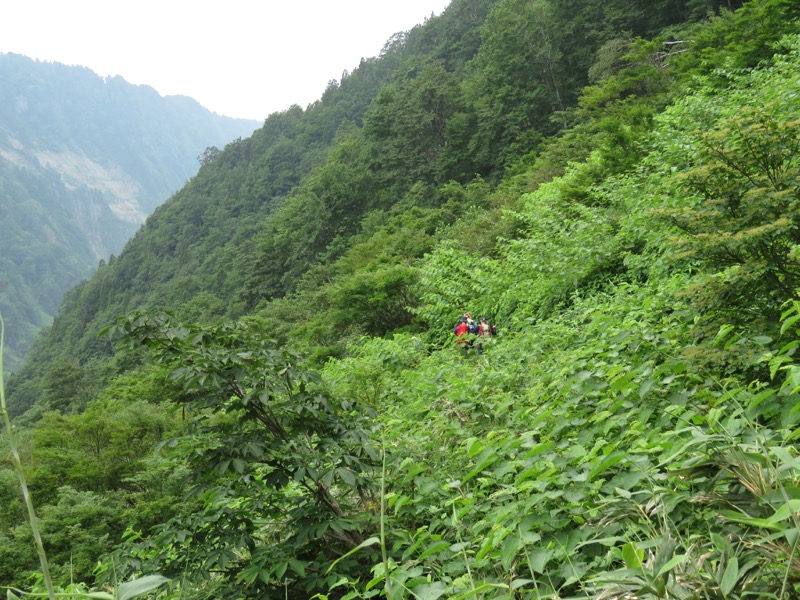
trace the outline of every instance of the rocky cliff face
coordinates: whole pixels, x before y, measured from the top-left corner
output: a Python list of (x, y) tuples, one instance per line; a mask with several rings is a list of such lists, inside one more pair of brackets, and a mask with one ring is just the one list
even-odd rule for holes
[[(153, 201), (145, 202), (142, 185), (116, 165), (102, 165), (78, 151), (26, 150), (18, 140), (11, 140), (10, 145), (0, 145), (0, 160), (7, 162), (17, 170), (25, 170), (32, 178), (43, 177), (57, 180), (73, 200), (71, 207), (65, 207), (84, 236), (93, 263), (119, 252), (127, 240), (144, 221), (147, 215), (146, 206)], [(55, 243), (58, 234), (52, 227), (48, 227), (50, 241)], [(46, 206), (48, 200), (40, 197), (39, 202)]]
[(64, 292), (92, 272), (99, 262), (119, 253), (150, 212), (188, 181), (199, 168), (198, 158), (209, 146), (223, 146), (236, 138), (250, 135), (260, 124), (213, 114), (188, 97), (162, 97), (150, 87), (130, 85), (121, 78), (102, 78), (85, 68), (35, 61), (15, 54), (0, 54), (0, 310), (6, 321), (6, 368), (11, 371), (26, 351), (37, 330), (50, 321)]

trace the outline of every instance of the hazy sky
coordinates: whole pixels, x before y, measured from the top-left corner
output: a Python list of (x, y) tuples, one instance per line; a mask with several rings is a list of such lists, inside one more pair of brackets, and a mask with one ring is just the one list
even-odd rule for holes
[(150, 85), (162, 95), (178, 94), (193, 97), (209, 110), (229, 116), (263, 120), (272, 112), (285, 110), (294, 103), (304, 107), (320, 97), (330, 79), (340, 79), (344, 70), (352, 71), (363, 58), (377, 56), (387, 39), (396, 32), (408, 30), (434, 13), (439, 15), (450, 0), (229, 0), (212, 2), (205, 0), (3, 0), (0, 9), (0, 52), (12, 52), (43, 60), (88, 67), (100, 75), (122, 75), (129, 83)]

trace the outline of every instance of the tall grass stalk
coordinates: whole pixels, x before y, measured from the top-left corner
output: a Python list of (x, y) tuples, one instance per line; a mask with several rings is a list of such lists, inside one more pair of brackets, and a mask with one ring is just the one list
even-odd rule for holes
[(386, 449), (385, 440), (382, 446), (381, 490), (380, 491), (380, 544), (382, 560), (384, 568), (384, 572), (386, 592), (386, 596), (391, 600), (393, 597), (391, 583), (391, 579), (387, 554), (386, 547), (385, 529), (386, 513), (385, 497), (386, 491)]
[(18, 476), (22, 493), (27, 509), (32, 532), (39, 557), (44, 581), (49, 599), (54, 600), (56, 596), (49, 571), (48, 563), (38, 525), (38, 521), (25, 477), (19, 453), (7, 408), (4, 389), (4, 372), (3, 365), (4, 343), (4, 320), (0, 314), (0, 410), (3, 416), (12, 457), (12, 461)]

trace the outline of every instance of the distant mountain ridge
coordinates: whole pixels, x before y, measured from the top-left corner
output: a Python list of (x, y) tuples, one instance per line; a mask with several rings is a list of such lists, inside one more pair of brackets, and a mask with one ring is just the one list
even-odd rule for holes
[(161, 97), (152, 87), (127, 83), (122, 77), (102, 78), (87, 68), (34, 60), (18, 54), (0, 52), (0, 214), (4, 228), (0, 237), (0, 310), (6, 320), (6, 365), (10, 371), (24, 354), (36, 331), (52, 318), (65, 291), (119, 251), (151, 212), (190, 179), (199, 168), (198, 157), (210, 146), (224, 146), (232, 140), (250, 135), (261, 122), (221, 116), (208, 110), (191, 98), (180, 96)]

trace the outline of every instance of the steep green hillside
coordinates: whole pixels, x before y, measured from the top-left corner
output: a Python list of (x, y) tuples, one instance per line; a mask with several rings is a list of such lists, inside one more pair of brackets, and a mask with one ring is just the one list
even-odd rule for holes
[[(797, 553), (800, 468), (794, 444), (797, 434), (798, 236), (800, 7), (786, 0), (754, 0), (732, 12), (701, 3), (613, 4), (506, 0), (485, 5), (465, 0), (398, 40), (328, 91), (317, 105), (271, 116), (262, 130), (211, 158), (185, 188), (156, 211), (119, 257), (69, 293), (54, 324), (7, 388), (24, 437), (26, 463), (57, 579), (98, 583), (158, 572), (176, 582), (162, 597), (333, 598), (652, 598), (795, 597), (800, 591)], [(0, 581), (19, 582), (37, 566), (11, 476), (0, 470), (0, 497), (11, 499), (0, 514)], [(496, 323), (498, 335), (457, 345), (452, 329), (464, 311)]]
[[(465, 193), (449, 181), (471, 186), (470, 201), (480, 202), (475, 176), (497, 183), (511, 158), (532, 151), (543, 138), (573, 117), (553, 112), (574, 104), (581, 85), (587, 82), (596, 49), (615, 35), (649, 35), (666, 25), (703, 14), (703, 5), (675, 1), (651, 11), (644, 2), (633, 11), (601, 2), (582, 3), (580, 11), (567, 4), (540, 4), (520, 14), (521, 5), (483, 0), (454, 2), (441, 16), (389, 41), (380, 57), (367, 60), (340, 81), (333, 81), (320, 100), (304, 111), (298, 107), (270, 116), (262, 129), (209, 159), (194, 179), (169, 202), (155, 212), (122, 255), (88, 283), (73, 290), (59, 312), (44, 352), (81, 364), (109, 352), (109, 345), (97, 341), (97, 333), (130, 308), (151, 305), (167, 306), (194, 318), (239, 317), (267, 301), (289, 294), (313, 264), (328, 270), (360, 232), (366, 238), (386, 219), (402, 220), (408, 206), (418, 206), (423, 230), (432, 233), (459, 213), (452, 211)], [(507, 22), (524, 13), (520, 26), (537, 33), (542, 10), (546, 10), (552, 46), (544, 58), (531, 50), (529, 40), (508, 29)], [(388, 274), (391, 281), (362, 282), (382, 286), (386, 295), (409, 277), (399, 268)], [(356, 329), (381, 333), (393, 327), (390, 323), (365, 323)], [(403, 251), (419, 256), (430, 247), (431, 240), (421, 240)], [(12, 393), (16, 405), (29, 407), (36, 394)], [(504, 144), (508, 149), (480, 157), (491, 144)], [(516, 117), (501, 105), (516, 97)], [(412, 319), (402, 307), (395, 317), (405, 324)], [(583, 148), (575, 147), (569, 158), (583, 158)], [(51, 359), (40, 356), (31, 362), (42, 364)]]
[(40, 327), (50, 324), (65, 291), (96, 270), (98, 262), (118, 253), (155, 207), (181, 187), (197, 171), (199, 157), (210, 146), (223, 146), (233, 139), (250, 134), (259, 123), (214, 115), (189, 97), (160, 97), (151, 87), (130, 85), (119, 77), (103, 79), (87, 69), (37, 61), (16, 54), (0, 54), (0, 209), (3, 215), (3, 234), (0, 238), (0, 306), (9, 323), (6, 364), (12, 371), (17, 368)]

